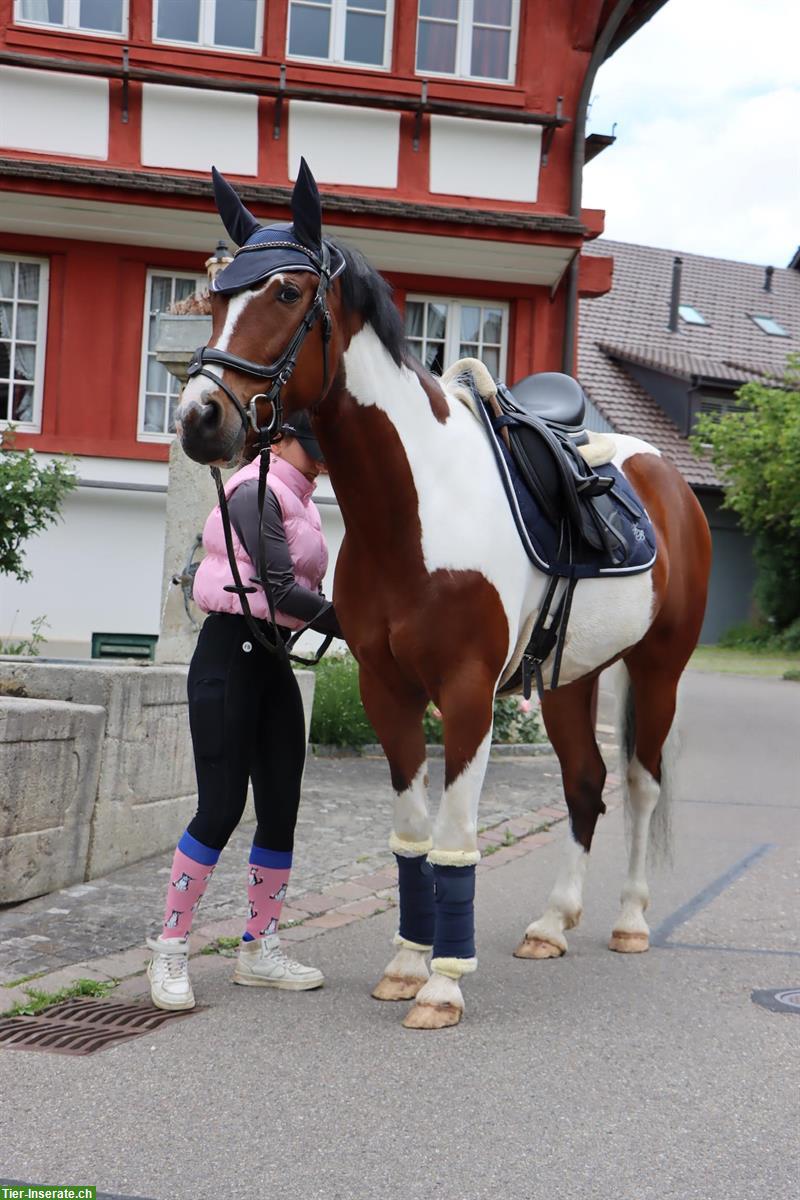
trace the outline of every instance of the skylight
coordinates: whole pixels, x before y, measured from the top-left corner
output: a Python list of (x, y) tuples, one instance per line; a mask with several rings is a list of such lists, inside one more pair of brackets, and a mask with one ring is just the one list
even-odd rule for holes
[(691, 305), (687, 304), (680, 304), (678, 310), (681, 318), (688, 324), (703, 325), (709, 324), (698, 309)]
[(774, 318), (764, 315), (758, 315), (750, 314), (751, 318), (761, 330), (769, 335), (776, 336), (789, 337), (790, 335)]

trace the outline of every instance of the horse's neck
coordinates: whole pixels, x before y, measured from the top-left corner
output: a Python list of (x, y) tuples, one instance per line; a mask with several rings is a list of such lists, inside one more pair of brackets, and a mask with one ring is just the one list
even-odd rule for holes
[(416, 449), (405, 435), (402, 424), (431, 418), (431, 402), (416, 373), (395, 363), (370, 327), (366, 327), (355, 336), (343, 358), (343, 370), (320, 409), (317, 424), (333, 484), (349, 537), (362, 543), (375, 560), (381, 560), (395, 568), (419, 553), (419, 512), (411, 465)]

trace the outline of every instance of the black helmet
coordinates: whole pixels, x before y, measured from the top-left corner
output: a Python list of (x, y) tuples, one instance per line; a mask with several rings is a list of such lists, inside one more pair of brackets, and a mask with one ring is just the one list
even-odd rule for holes
[(324, 455), (313, 432), (308, 415), (305, 411), (299, 411), (281, 426), (282, 433), (296, 438), (311, 457), (317, 461), (325, 462)]

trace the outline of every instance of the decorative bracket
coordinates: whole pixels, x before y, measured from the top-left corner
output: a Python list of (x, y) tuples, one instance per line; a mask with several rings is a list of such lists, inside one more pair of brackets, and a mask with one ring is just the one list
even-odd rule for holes
[(428, 80), (422, 80), (420, 102), (418, 108), (416, 109), (412, 145), (415, 152), (419, 150), (420, 146), (423, 116), (427, 108), (428, 94)]
[[(548, 158), (555, 131), (557, 127), (554, 123), (544, 128), (542, 140), (542, 167), (546, 166), (548, 162)], [(563, 96), (558, 96), (556, 104), (556, 117), (560, 120), (563, 114)]]
[(129, 118), (129, 47), (124, 45), (122, 53), (122, 112), (121, 117), (122, 123), (128, 124)]
[(273, 132), (273, 140), (279, 140), (281, 135), (281, 126), (286, 85), (286, 65), (281, 63), (278, 90), (275, 103), (275, 108)]

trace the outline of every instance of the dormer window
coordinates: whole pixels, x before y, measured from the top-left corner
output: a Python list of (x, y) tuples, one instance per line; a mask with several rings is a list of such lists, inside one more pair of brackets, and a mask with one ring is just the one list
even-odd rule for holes
[(123, 36), (127, 30), (127, 0), (16, 0), (14, 14), (16, 23), (48, 27), (83, 33)]
[(447, 76), (496, 82), (513, 82), (516, 74), (516, 54), (519, 19), (519, 0), (419, 0), (416, 69), (418, 74), (429, 76)]
[(688, 324), (703, 326), (710, 324), (699, 311), (698, 309), (691, 305), (687, 304), (681, 304), (678, 309), (681, 319)]
[(774, 318), (764, 315), (759, 315), (749, 314), (754, 323), (765, 333), (772, 336), (788, 337), (791, 335)]

